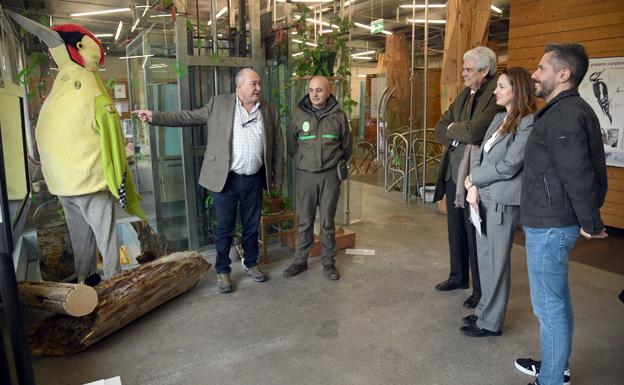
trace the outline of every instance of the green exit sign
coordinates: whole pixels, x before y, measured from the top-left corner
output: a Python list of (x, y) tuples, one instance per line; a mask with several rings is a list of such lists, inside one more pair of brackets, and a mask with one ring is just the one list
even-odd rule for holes
[(375, 34), (380, 33), (384, 30), (384, 21), (383, 19), (379, 19), (371, 22), (371, 34)]

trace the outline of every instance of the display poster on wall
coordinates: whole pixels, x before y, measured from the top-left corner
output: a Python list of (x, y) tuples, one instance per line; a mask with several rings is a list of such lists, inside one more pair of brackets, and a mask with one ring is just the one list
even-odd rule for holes
[(606, 164), (610, 166), (624, 167), (624, 57), (612, 57), (610, 58), (598, 58), (589, 60), (589, 67), (586, 75), (579, 87), (579, 93), (589, 104), (594, 110), (600, 122), (606, 157)]

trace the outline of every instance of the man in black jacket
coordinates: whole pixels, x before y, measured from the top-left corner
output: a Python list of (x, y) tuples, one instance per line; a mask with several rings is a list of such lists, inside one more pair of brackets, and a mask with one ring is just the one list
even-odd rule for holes
[(295, 170), (296, 190), (296, 206), (299, 219), (298, 228), (299, 239), (292, 264), (282, 273), (284, 277), (291, 278), (308, 269), (309, 254), (314, 242), (314, 225), (317, 208), (319, 208), (320, 228), (321, 262), (323, 266), (323, 273), (329, 280), (338, 280), (340, 275), (335, 265), (335, 257), (337, 252), (334, 219), (340, 194), (341, 180), (337, 170), (337, 165), (342, 162), (348, 162), (352, 152), (352, 139), (347, 116), (341, 109), (336, 99), (331, 93), (329, 80), (322, 76), (316, 76), (310, 79), (308, 93), (295, 108), (286, 136), (288, 152), (292, 158)]
[(440, 165), (434, 198), (434, 203), (446, 195), (448, 233), (450, 262), (450, 271), (448, 279), (436, 285), (436, 290), (445, 291), (468, 288), (469, 268), (472, 275), (473, 294), (464, 302), (464, 307), (475, 308), (479, 302), (481, 294), (476, 252), (475, 229), (469, 221), (468, 205), (464, 208), (455, 206), (457, 185), (463, 188), (463, 181), (457, 181), (459, 165), (463, 157), (466, 144), (480, 144), (494, 116), (505, 108), (497, 105), (493, 93), (496, 86), (496, 57), (494, 52), (486, 47), (476, 47), (464, 53), (462, 75), (466, 88), (459, 93), (447, 111), (442, 116), (436, 126), (436, 137), (447, 149)]
[(547, 103), (536, 115), (533, 129), (527, 141), (523, 177), (520, 221), (524, 225), (530, 290), (534, 314), (538, 317), (540, 324), (541, 362), (528, 359), (516, 359), (516, 366), (520, 371), (537, 375), (535, 385), (559, 385), (570, 382), (568, 364), (571, 353), (573, 328), (573, 316), (568, 283), (568, 255), (580, 234), (586, 238), (603, 238), (607, 236), (599, 211), (604, 201), (607, 189), (607, 180), (605, 158), (599, 122), (591, 107), (580, 97), (577, 89), (588, 68), (588, 58), (583, 45), (569, 43), (565, 44), (550, 44), (545, 47), (545, 53), (532, 77), (535, 83), (536, 95), (544, 99)]

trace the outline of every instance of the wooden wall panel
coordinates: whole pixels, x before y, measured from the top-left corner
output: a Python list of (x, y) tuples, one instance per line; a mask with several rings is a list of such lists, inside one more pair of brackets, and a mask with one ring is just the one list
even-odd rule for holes
[(622, 0), (605, 0), (599, 1), (577, 0), (540, 0), (528, 2), (520, 2), (511, 0), (511, 16), (516, 27), (546, 23), (552, 23), (558, 21), (613, 12), (622, 8)]
[[(543, 48), (547, 43), (568, 42), (573, 41), (583, 44), (591, 58), (619, 56), (624, 56), (624, 0), (606, 0), (600, 1), (582, 0), (510, 0), (510, 16), (508, 66), (523, 66), (533, 73), (543, 55)], [(609, 187), (605, 203), (601, 211), (604, 224), (615, 227), (624, 228), (624, 168), (608, 167)]]

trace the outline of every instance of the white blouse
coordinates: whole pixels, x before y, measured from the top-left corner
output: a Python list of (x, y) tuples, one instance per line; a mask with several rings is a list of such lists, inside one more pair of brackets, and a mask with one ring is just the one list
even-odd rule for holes
[(494, 143), (499, 137), (500, 135), (498, 130), (498, 128), (486, 142), (484, 146), (484, 152), (486, 152), (486, 153), (490, 151)]

